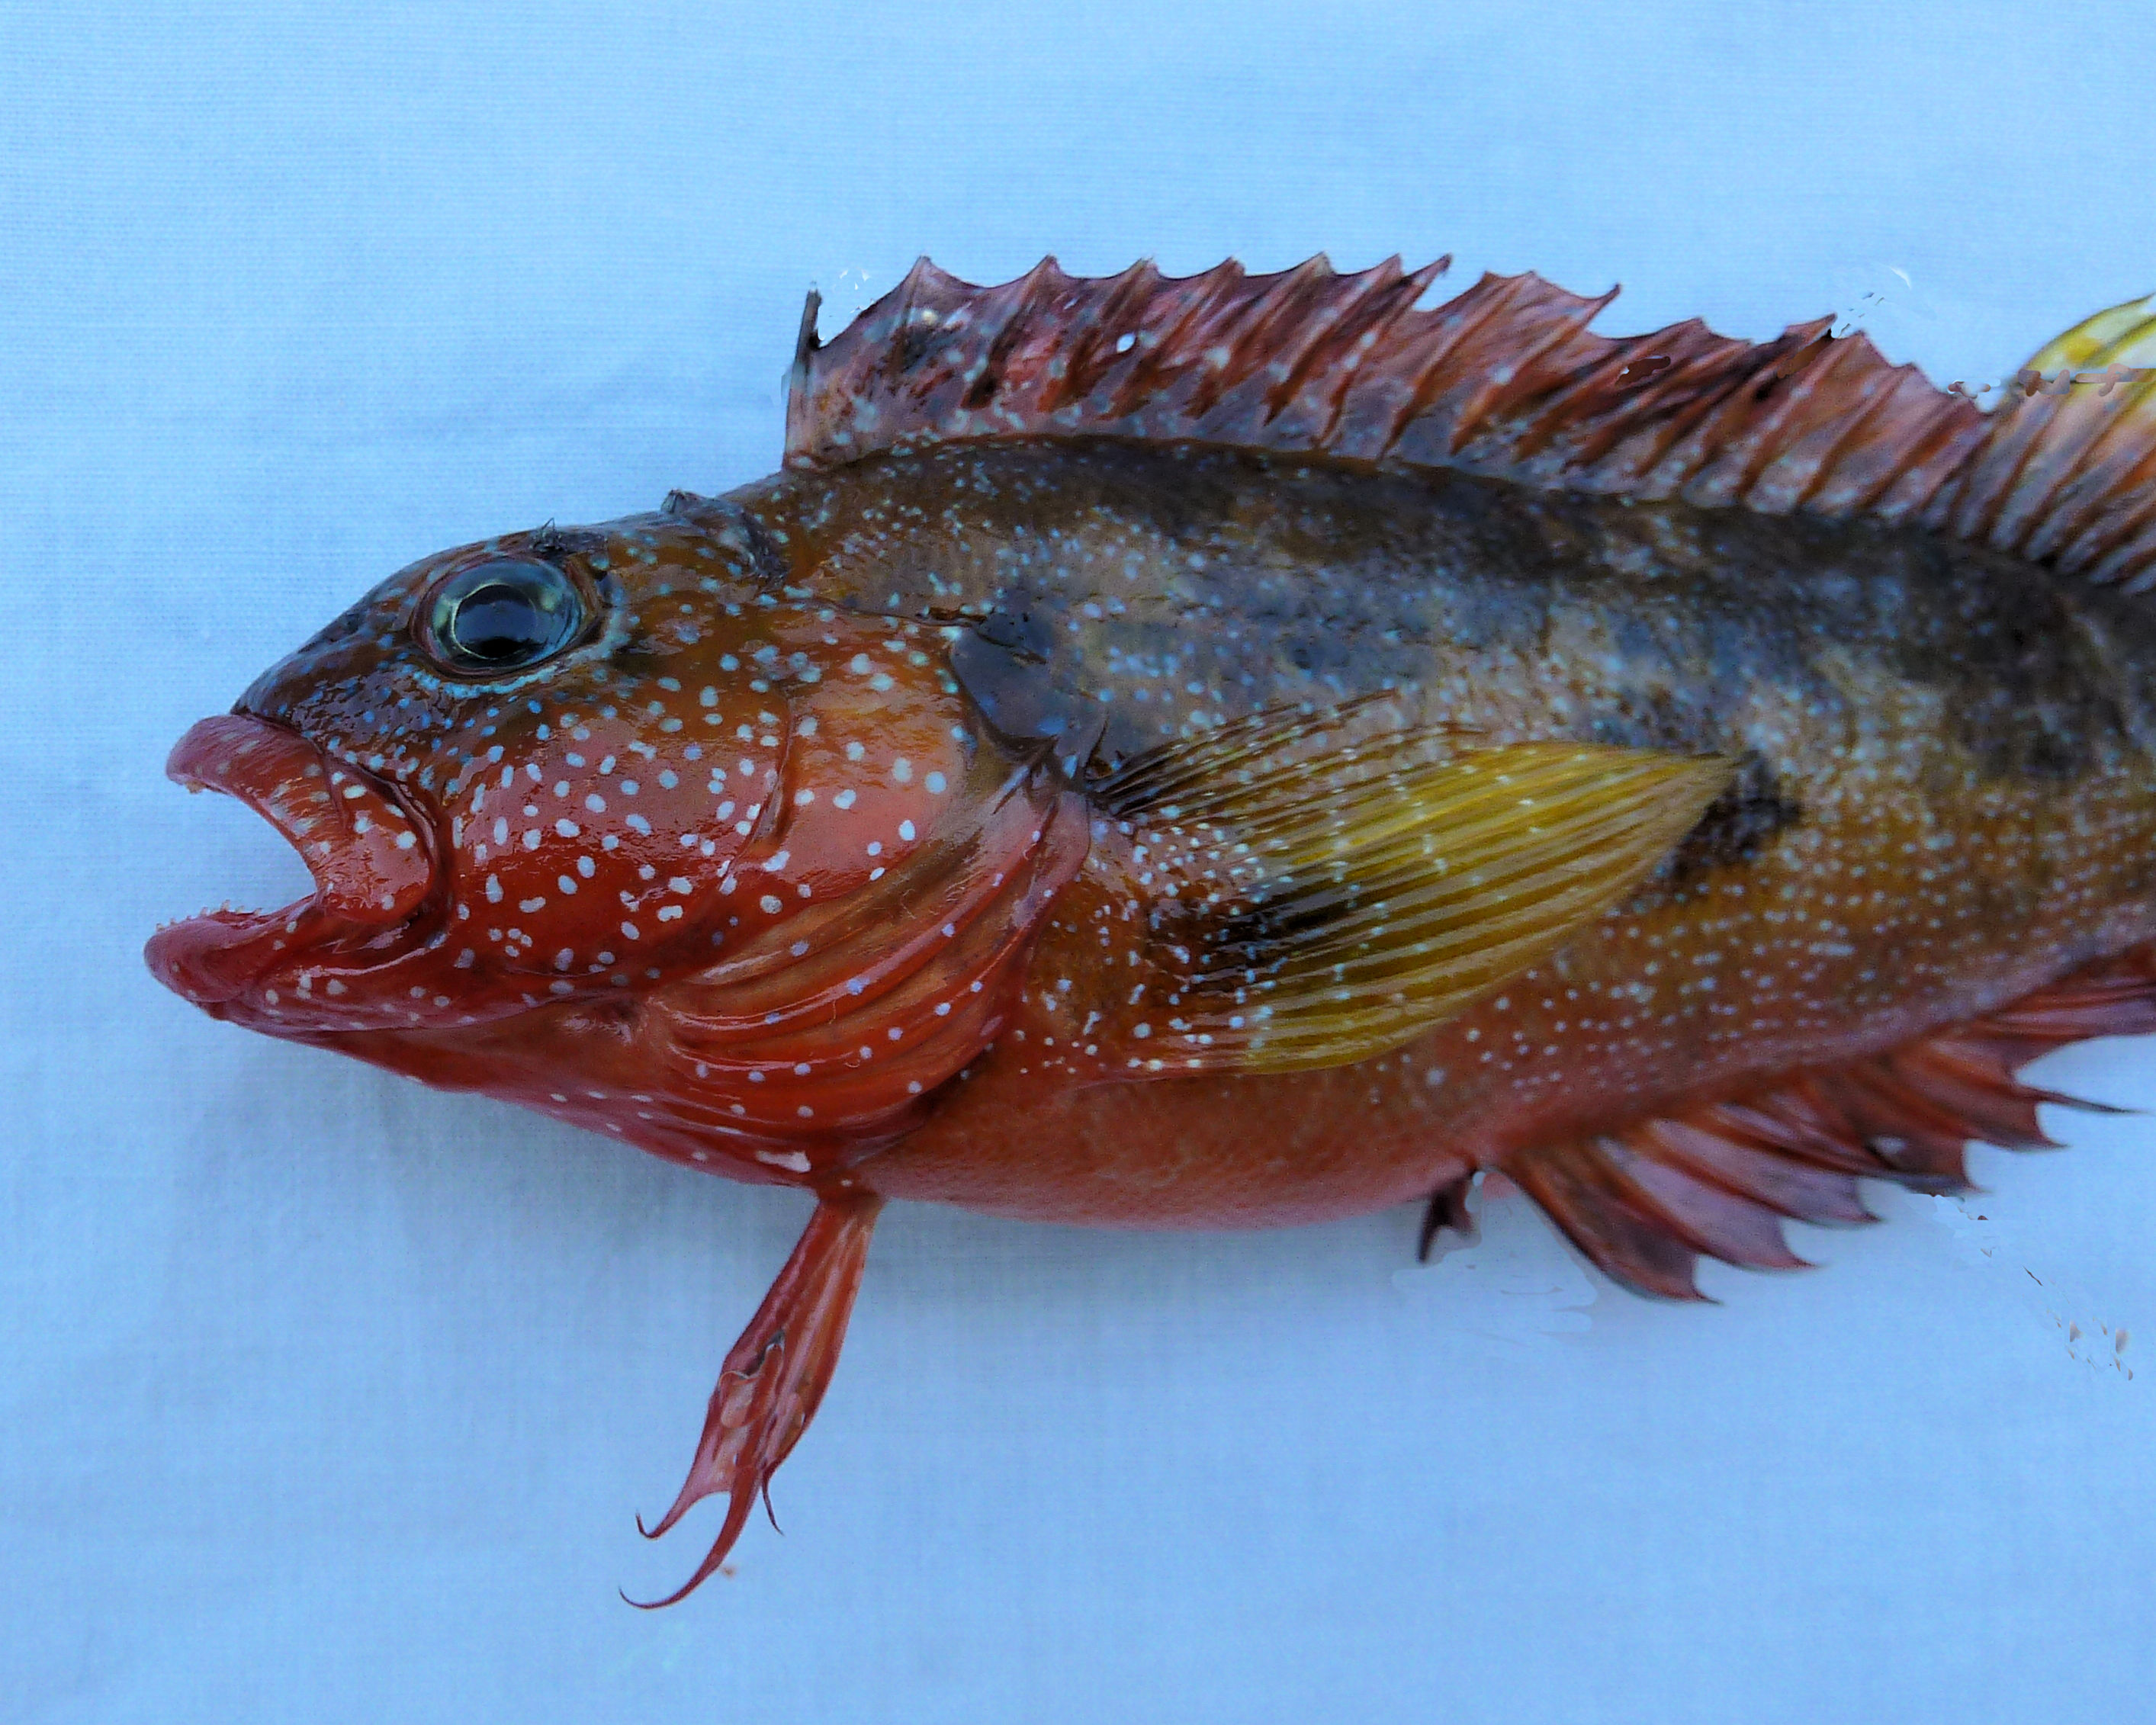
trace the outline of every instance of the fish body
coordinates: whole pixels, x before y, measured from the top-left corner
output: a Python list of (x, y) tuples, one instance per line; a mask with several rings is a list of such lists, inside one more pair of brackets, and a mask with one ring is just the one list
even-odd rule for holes
[(1415, 311), (1430, 271), (1337, 277), (1313, 264), (1278, 278), (1032, 277), (978, 290), (924, 268), (827, 348), (805, 321), (780, 474), (603, 526), (510, 534), (401, 571), (179, 745), (172, 775), (252, 802), (309, 860), (316, 892), (280, 912), (220, 912), (159, 932), (148, 956), (160, 978), (218, 1017), (545, 1111), (695, 1167), (815, 1193), (817, 1219), (723, 1369), (689, 1482), (657, 1531), (712, 1491), (732, 1499), (706, 1575), (810, 1418), (836, 1357), (878, 1205), (900, 1197), (1052, 1219), (1176, 1228), (1290, 1223), (1427, 1198), (1431, 1226), (1464, 1223), (1466, 1182), (1484, 1168), (1517, 1179), (1597, 1265), (1643, 1291), (1691, 1298), (1694, 1260), (1792, 1266), (1779, 1219), (1862, 1221), (1860, 1177), (1952, 1190), (1966, 1139), (2045, 1142), (2020, 1064), (2076, 1036), (2156, 1028), (2156, 440), (2146, 306), (2102, 314), (2043, 351), (2068, 381), (1988, 414), (1812, 325), (1755, 348), (1688, 326), (1616, 342), (1585, 332), (1594, 302), (1519, 277)]
[[(1119, 1086), (1064, 1057), (1091, 1013), (1122, 1006), (1115, 968), (1091, 962), (1076, 918), (1058, 918), (1037, 947), (1014, 1029), (932, 1122), (868, 1174), (881, 1190), (1056, 1219), (1180, 1226), (1290, 1222), (1403, 1201), (1547, 1138), (1603, 1131), (1784, 1071), (1872, 1053), (2021, 997), (2062, 973), (2156, 937), (2156, 608), (2109, 588), (2040, 578), (2021, 561), (1912, 529), (1537, 490), (1471, 475), (1398, 475), (1212, 449), (1043, 445), (943, 448), (750, 488), (734, 500), (788, 536), (819, 595), (864, 613), (1009, 619), (1004, 655), (968, 640), (972, 685), (1026, 725), (1101, 724), (1100, 756), (1119, 761), (1265, 711), (1390, 695), (1410, 722), (1461, 727), (1487, 743), (1572, 741), (1724, 757), (1742, 764), (1735, 782), (1655, 879), (1508, 986), (1377, 1060), (1294, 1074)], [(1096, 861), (1114, 896), (1158, 904), (1127, 841)], [(886, 526), (899, 499), (925, 513), (911, 528)]]

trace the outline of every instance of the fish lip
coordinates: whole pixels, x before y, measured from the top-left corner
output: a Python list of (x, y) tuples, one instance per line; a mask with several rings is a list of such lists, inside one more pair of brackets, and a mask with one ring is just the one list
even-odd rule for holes
[(278, 911), (209, 912), (162, 927), (146, 947), (145, 957), (159, 980), (198, 1005), (215, 1012), (262, 993), (277, 976), (333, 947), (379, 961), (383, 947), (404, 945), (396, 936), (415, 924), (432, 892), (435, 870), (434, 836), (398, 787), (331, 752), (301, 732), (240, 710), (196, 723), (176, 744), (167, 762), (167, 776), (190, 790), (211, 790), (235, 798), (260, 815), (290, 844), (315, 880), (311, 895)]

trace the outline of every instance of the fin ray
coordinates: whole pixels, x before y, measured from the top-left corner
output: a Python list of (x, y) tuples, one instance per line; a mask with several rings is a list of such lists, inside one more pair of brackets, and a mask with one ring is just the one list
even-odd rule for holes
[(1443, 305), (1416, 307), (1443, 262), (1409, 273), (1396, 259), (1342, 276), (1321, 256), (1277, 274), (1250, 275), (1232, 263), (1177, 280), (1142, 264), (1111, 278), (1071, 278), (1050, 258), (1014, 282), (977, 288), (924, 260), (826, 346), (804, 336), (788, 396), (787, 458), (796, 465), (836, 465), (878, 451), (991, 437), (1097, 437), (1198, 442), (1419, 467), (1458, 467), (1542, 485), (1754, 510), (1911, 522), (2132, 589), (2156, 582), (2156, 295), (2101, 311), (2044, 346), (2021, 373), (2023, 391), (1987, 414), (1961, 389), (1937, 389), (1913, 366), (1890, 366), (1861, 334), (1835, 337), (1827, 318), (1799, 324), (1758, 345), (1716, 335), (1695, 319), (1647, 335), (1608, 338), (1588, 327), (1614, 295), (1576, 296), (1531, 274), (1482, 278)]
[(1626, 1199), (1607, 1164), (1585, 1146), (1559, 1145), (1507, 1165), (1506, 1171), (1534, 1199), (1589, 1260), (1619, 1282), (1639, 1292), (1676, 1301), (1703, 1301), (1693, 1277), (1698, 1253), (1656, 1217), (1641, 1215)]
[(1967, 1189), (1962, 1154), (1969, 1141), (2024, 1149), (2053, 1146), (2035, 1120), (2040, 1103), (2091, 1106), (2020, 1083), (2015, 1070), (2049, 1049), (2088, 1036), (2144, 1032), (2156, 1016), (2156, 945), (2098, 963), (1979, 1018), (1933, 1032), (1879, 1055), (1769, 1080), (1754, 1093), (1635, 1122), (1622, 1130), (1518, 1152), (1497, 1164), (1529, 1194), (1589, 1260), (1625, 1286), (1665, 1298), (1697, 1298), (1692, 1272), (1701, 1255), (1750, 1267), (1791, 1267), (1800, 1263), (1781, 1237), (1779, 1217), (1818, 1223), (1872, 1221), (1855, 1183), (1861, 1175), (1934, 1194)]
[(1457, 732), (1410, 726), (1367, 732), (1383, 707), (1367, 701), (1316, 714), (1277, 712), (1153, 752), (1099, 783), (1093, 794), (1133, 829), (1135, 866), (1169, 880), (1150, 942), (1158, 968), (1140, 993), (1152, 1000), (1124, 1034), (1105, 1032), (1113, 1063), (1162, 1072), (1300, 1070), (1349, 1063), (1394, 1048), (1613, 906), (1670, 853), (1729, 781), (1732, 768), (1722, 759), (1578, 743), (1464, 744)]

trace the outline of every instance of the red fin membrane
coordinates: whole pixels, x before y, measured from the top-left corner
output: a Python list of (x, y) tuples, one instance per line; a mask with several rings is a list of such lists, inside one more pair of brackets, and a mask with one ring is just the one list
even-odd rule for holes
[(2036, 1116), (2043, 1102), (2110, 1111), (2019, 1082), (2015, 1070), (2048, 1050), (2088, 1037), (2156, 1033), (2156, 947), (2071, 976), (2012, 1005), (1886, 1053), (1840, 1066), (1789, 1075), (1758, 1093), (1632, 1125), (1621, 1132), (1517, 1153), (1501, 1164), (1590, 1260), (1614, 1279), (1640, 1292), (1676, 1300), (1701, 1300), (1693, 1274), (1701, 1255), (1753, 1269), (1802, 1266), (1783, 1239), (1779, 1219), (1851, 1224), (1875, 1219), (1862, 1204), (1856, 1180), (1873, 1177), (1933, 1194), (1967, 1189), (1964, 1149), (1973, 1140), (2016, 1149), (2052, 1147)]
[(1964, 393), (1936, 388), (1912, 366), (1890, 366), (1861, 335), (1835, 338), (1823, 318), (1757, 345), (1717, 335), (1695, 319), (1644, 336), (1607, 338), (1587, 328), (1614, 295), (1584, 299), (1529, 275), (1483, 279), (1443, 305), (1415, 307), (1445, 262), (1409, 273), (1395, 259), (1344, 276), (1320, 257), (1277, 275), (1249, 276), (1235, 263), (1175, 280), (1142, 263), (1112, 278), (1070, 278), (1050, 259), (1014, 282), (975, 287), (924, 260), (829, 344), (818, 345), (810, 302), (788, 395), (786, 455), (796, 465), (834, 467), (884, 451), (983, 439), (1101, 437), (1204, 443), (1409, 466), (1466, 468), (1533, 485), (1761, 511), (1908, 521), (2102, 580), (2156, 584), (2156, 374), (2131, 370), (2156, 342), (2146, 302), (2099, 314), (2036, 356), (2067, 381), (1984, 413)]
[(683, 1599), (720, 1566), (741, 1534), (758, 1494), (767, 1496), (768, 1482), (812, 1420), (838, 1361), (881, 1199), (865, 1196), (820, 1200), (803, 1234), (754, 1317), (725, 1359), (689, 1476), (673, 1504), (654, 1527), (639, 1529), (654, 1540), (671, 1528), (693, 1504), (714, 1493), (729, 1494), (728, 1512), (714, 1543), (695, 1574), (675, 1593), (659, 1601), (630, 1603), (653, 1609)]

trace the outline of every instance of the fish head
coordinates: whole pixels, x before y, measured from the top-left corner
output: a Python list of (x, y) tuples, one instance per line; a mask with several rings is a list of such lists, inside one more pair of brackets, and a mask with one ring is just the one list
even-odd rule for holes
[(1043, 843), (1052, 817), (1074, 803), (1045, 766), (1001, 744), (952, 675), (937, 630), (909, 619), (833, 609), (793, 581), (783, 546), (737, 505), (674, 496), (663, 511), (588, 528), (511, 535), (431, 557), (398, 572), (255, 682), (229, 713), (198, 722), (173, 749), (167, 773), (184, 786), (238, 796), (290, 841), (314, 876), (311, 895), (276, 911), (216, 911), (160, 929), (145, 955), (158, 979), (214, 1016), (282, 1037), (328, 1045), (452, 1086), (555, 1101), (567, 1076), (603, 1067), (608, 1083), (668, 1084), (697, 1068), (701, 1108), (742, 1119), (738, 1091), (768, 1101), (763, 1070), (808, 1070), (797, 1043), (878, 1002), (908, 1020), (933, 1013), (927, 997), (1009, 971), (1014, 942), (1083, 851)]

